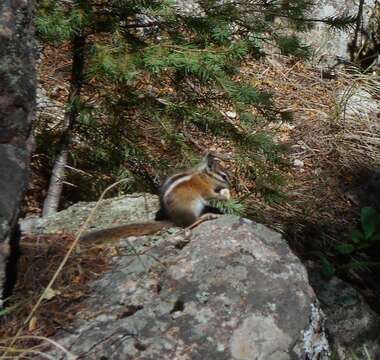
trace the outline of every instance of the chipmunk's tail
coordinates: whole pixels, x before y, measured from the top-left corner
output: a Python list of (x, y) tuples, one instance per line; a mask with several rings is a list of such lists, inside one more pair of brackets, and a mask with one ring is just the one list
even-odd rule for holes
[(173, 224), (169, 222), (165, 221), (149, 221), (147, 222), (126, 224), (105, 229), (93, 231), (81, 237), (79, 241), (84, 242), (111, 241), (119, 240), (124, 237), (133, 236), (153, 235), (159, 231), (173, 226)]

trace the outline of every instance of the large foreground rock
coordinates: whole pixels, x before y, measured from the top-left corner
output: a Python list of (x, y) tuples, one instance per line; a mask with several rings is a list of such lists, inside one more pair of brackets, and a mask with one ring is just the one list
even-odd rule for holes
[(27, 184), (27, 179), (30, 151), (30, 142), (31, 126), (35, 105), (35, 86), (34, 49), (32, 19), (33, 1), (9, 0), (0, 3), (0, 308), (3, 295), (7, 297), (8, 284), (3, 294), (3, 286), (5, 279), (6, 264), (11, 251), (16, 248), (17, 244), (11, 242), (18, 219), (19, 210)]
[[(85, 310), (77, 314), (77, 319), (71, 327), (54, 338), (74, 355), (86, 359), (138, 360), (179, 359), (221, 360), (225, 359), (248, 360), (328, 359), (329, 348), (324, 333), (324, 319), (318, 306), (314, 292), (309, 285), (306, 271), (300, 261), (290, 250), (280, 235), (259, 224), (233, 216), (223, 216), (216, 220), (205, 222), (189, 232), (179, 229), (172, 229), (162, 236), (132, 237), (120, 241), (110, 270), (94, 283), (92, 296), (86, 300)], [(114, 202), (117, 214), (124, 207), (136, 215), (137, 209), (148, 214), (157, 200), (153, 197), (126, 197), (107, 201), (101, 212), (107, 215), (108, 223), (112, 222), (111, 209)], [(68, 231), (74, 231), (76, 225), (83, 221), (89, 210), (83, 203), (54, 216), (54, 222), (64, 228), (63, 222), (58, 218), (68, 219)], [(28, 226), (29, 230), (43, 232), (43, 225), (40, 221), (37, 226)], [(53, 231), (53, 221), (43, 220), (47, 228)], [(98, 227), (106, 226), (97, 218), (95, 222)], [(124, 217), (128, 217), (128, 211), (124, 211)]]

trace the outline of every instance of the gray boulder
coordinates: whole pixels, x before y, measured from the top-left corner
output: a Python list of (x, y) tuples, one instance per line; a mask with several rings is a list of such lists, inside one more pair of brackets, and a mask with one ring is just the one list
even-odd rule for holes
[[(70, 351), (74, 358), (123, 360), (152, 359), (210, 359), (214, 360), (231, 359), (242, 360), (329, 359), (329, 347), (324, 330), (324, 316), (319, 307), (304, 267), (279, 234), (262, 225), (234, 216), (222, 216), (215, 220), (204, 222), (191, 231), (173, 228), (162, 235), (128, 238), (111, 245), (118, 247), (109, 271), (92, 284), (93, 291), (70, 329), (58, 334), (54, 339)], [(100, 217), (95, 220), (97, 227), (109, 226), (113, 215), (124, 213), (124, 218), (139, 211), (142, 217), (151, 218), (158, 200), (152, 196), (129, 197), (114, 199), (115, 211), (111, 216), (112, 200), (108, 200), (99, 212), (104, 214), (108, 224), (100, 224)], [(53, 222), (65, 229), (63, 218), (67, 223), (66, 231), (73, 233), (94, 205), (81, 204), (54, 215), (54, 220), (43, 220), (47, 229), (54, 230)], [(25, 231), (44, 232), (43, 224), (40, 220), (22, 225)], [(54, 358), (64, 358), (64, 354), (52, 349)]]

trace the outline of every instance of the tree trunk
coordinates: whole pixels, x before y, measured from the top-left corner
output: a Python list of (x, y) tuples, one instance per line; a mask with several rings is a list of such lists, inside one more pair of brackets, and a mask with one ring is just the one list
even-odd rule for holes
[[(16, 251), (18, 247), (17, 224), (21, 205), (28, 182), (29, 164), (32, 145), (31, 126), (34, 116), (36, 92), (35, 63), (35, 54), (36, 44), (34, 38), (34, 29), (32, 25), (34, 0), (7, 0), (0, 2), (0, 306), (2, 306), (2, 298), (8, 297), (16, 272), (14, 267), (18, 262), (13, 261), (17, 256)], [(12, 279), (7, 275), (12, 271)]]
[(355, 28), (353, 40), (349, 46), (351, 61), (355, 61), (358, 54), (358, 42), (359, 34), (361, 30), (363, 12), (364, 2), (364, 0), (360, 0), (358, 7), (358, 11), (357, 16)]
[(58, 156), (54, 164), (50, 181), (47, 195), (44, 202), (43, 209), (43, 218), (58, 211), (59, 204), (63, 188), (63, 180), (65, 176), (65, 168), (68, 161), (69, 148), (71, 142), (72, 130), (79, 114), (79, 109), (80, 95), (83, 82), (84, 54), (84, 48), (86, 40), (85, 35), (79, 34), (74, 37), (72, 42), (73, 54), (73, 59), (71, 75), (71, 82), (68, 103), (68, 109), (65, 114), (63, 130), (60, 143), (60, 148)]

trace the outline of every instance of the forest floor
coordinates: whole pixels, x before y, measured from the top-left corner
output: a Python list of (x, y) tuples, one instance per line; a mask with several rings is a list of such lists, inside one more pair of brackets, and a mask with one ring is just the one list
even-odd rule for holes
[(365, 205), (380, 209), (380, 184), (379, 180), (380, 162), (380, 105), (378, 99), (368, 98), (367, 92), (376, 95), (380, 89), (376, 74), (364, 76), (352, 70), (343, 69), (330, 79), (324, 79), (320, 70), (313, 66), (300, 62), (293, 63), (285, 58), (277, 60), (251, 64), (248, 70), (257, 85), (274, 93), (275, 101), (278, 108), (293, 113), (293, 122), (279, 127), (278, 138), (289, 145), (288, 159), (290, 166), (285, 176), (286, 182), (284, 191), (287, 196), (286, 202), (269, 204), (258, 201), (254, 206), (253, 217), (282, 232), (295, 252), (304, 260), (309, 259), (319, 262), (321, 271), (328, 276), (335, 274), (353, 283), (362, 293), (376, 311), (380, 311), (379, 297), (380, 289), (378, 279), (380, 275), (379, 249), (372, 249), (371, 257), (366, 252), (347, 255), (337, 254), (336, 247), (342, 244), (348, 244), (353, 230), (360, 227), (360, 211)]
[[(343, 72), (331, 79), (323, 79), (321, 73), (316, 67), (282, 57), (278, 57), (264, 61), (247, 63), (241, 73), (260, 89), (272, 92), (276, 106), (280, 111), (292, 113), (292, 122), (271, 124), (271, 129), (276, 135), (277, 141), (287, 144), (289, 151), (286, 155), (287, 167), (281, 171), (285, 181), (282, 191), (287, 196), (284, 201), (268, 203), (260, 193), (254, 193), (246, 199), (249, 217), (283, 233), (295, 252), (304, 259), (320, 261), (322, 257), (331, 260), (337, 274), (347, 278), (358, 286), (375, 309), (380, 295), (380, 288), (376, 285), (377, 267), (363, 266), (359, 268), (346, 266), (356, 259), (336, 256), (334, 247), (347, 241), (349, 232), (358, 225), (360, 208), (364, 205), (355, 191), (370, 175), (371, 170), (380, 162), (380, 143), (377, 138), (370, 147), (363, 148), (363, 137), (359, 139), (355, 136), (360, 132), (371, 132), (372, 122), (367, 119), (363, 125), (352, 127), (342, 116), (342, 107), (345, 91), (355, 83), (359, 85), (365, 83), (363, 79)], [(33, 247), (33, 242), (44, 241), (50, 254), (48, 264), (34, 251), (25, 251), (20, 266), (21, 277), (11, 303), (21, 304), (8, 320), (8, 327), (0, 332), (0, 337), (13, 335), (12, 329), (19, 328), (43, 288), (58, 266), (72, 239), (68, 238), (56, 245), (53, 237), (44, 239), (24, 238), (20, 245), (26, 249)], [(51, 302), (40, 315), (49, 325), (39, 332), (48, 337), (65, 322), (70, 320), (64, 310), (70, 302), (74, 304), (86, 294), (86, 284), (92, 277), (79, 277), (74, 270), (66, 272), (54, 289), (64, 295)], [(55, 101), (64, 105), (67, 98), (69, 63), (61, 50), (57, 52), (47, 51), (41, 65), (41, 83), (49, 94), (55, 93)], [(33, 159), (32, 185), (27, 197), (26, 214), (41, 213), (43, 188), (47, 185), (46, 171), (41, 164), (41, 154), (36, 154)], [(106, 261), (100, 261), (102, 250), (96, 249), (76, 256), (76, 260), (91, 268), (95, 267), (97, 273), (108, 267)], [(213, 137), (203, 139), (204, 143), (216, 150), (226, 146)], [(240, 188), (254, 189), (254, 180), (239, 179)], [(27, 325), (32, 332), (38, 325), (31, 321)], [(68, 269), (75, 269), (75, 262), (68, 264)], [(32, 290), (31, 281), (38, 286)], [(359, 260), (368, 260), (365, 254)]]

